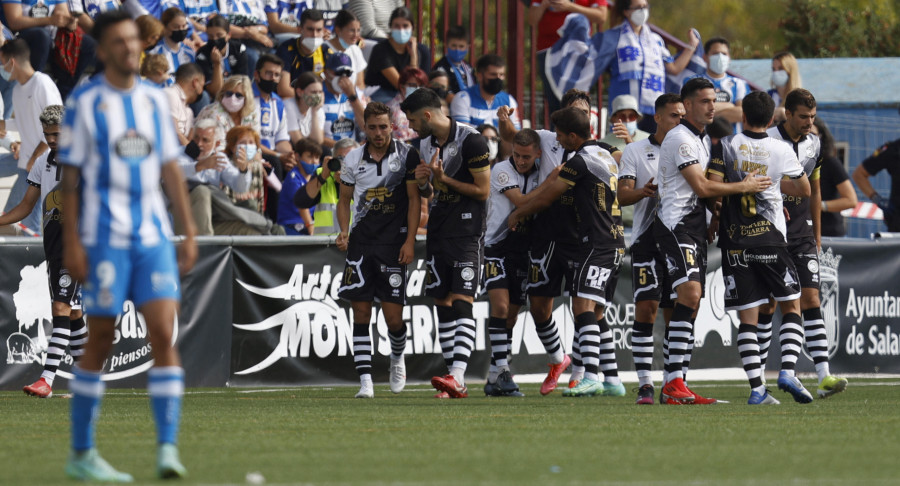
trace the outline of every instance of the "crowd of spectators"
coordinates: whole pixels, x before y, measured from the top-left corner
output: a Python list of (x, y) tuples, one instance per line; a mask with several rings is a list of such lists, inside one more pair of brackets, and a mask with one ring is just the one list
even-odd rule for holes
[[(24, 123), (47, 106), (62, 103), (78, 84), (92, 82), (99, 68), (91, 35), (92, 19), (104, 10), (125, 8), (137, 21), (143, 46), (141, 76), (166, 90), (176, 128), (185, 154), (183, 163), (200, 234), (330, 234), (321, 200), (331, 198), (327, 183), (335, 180), (328, 161), (364, 141), (362, 114), (368, 101), (382, 101), (391, 108), (394, 138), (407, 142), (417, 137), (399, 106), (416, 89), (432, 89), (446, 104), (446, 113), (456, 121), (477, 127), (487, 138), (493, 162), (508, 157), (511, 150), (498, 136), (498, 107), (510, 107), (515, 128), (522, 128), (517, 100), (505, 90), (506, 59), (490, 52), (469, 65), (470, 35), (463, 26), (451, 26), (443, 35), (443, 52), (432, 66), (430, 49), (414, 36), (416, 19), (402, 0), (162, 0), (9, 0), (0, 9), (5, 45), (1, 53), (0, 145), (9, 151), (0, 156), (0, 177), (18, 175), (5, 209), (15, 206), (24, 195), (26, 172), (46, 150), (38, 125)], [(673, 58), (659, 36), (646, 27), (650, 9), (647, 0), (625, 0), (608, 7), (606, 0), (534, 0), (527, 17), (538, 32), (538, 61), (543, 66), (543, 52), (559, 39), (558, 30), (568, 14), (583, 14), (597, 31), (602, 31), (610, 8), (612, 28), (601, 33), (599, 69), (610, 73), (607, 143), (621, 148), (653, 133), (653, 100), (663, 88), (662, 78), (683, 71), (701, 43), (693, 30), (688, 48)], [(714, 36), (703, 46), (708, 78), (716, 85), (718, 122), (739, 130), (741, 99), (749, 91), (745, 82), (728, 74), (729, 40)], [(796, 59), (787, 52), (772, 59), (772, 91), (783, 118), (783, 95), (802, 84)], [(20, 141), (6, 137), (5, 121), (15, 109)], [(37, 233), (41, 230), (38, 210), (22, 223)], [(544, 91), (551, 110), (559, 104), (552, 93)]]

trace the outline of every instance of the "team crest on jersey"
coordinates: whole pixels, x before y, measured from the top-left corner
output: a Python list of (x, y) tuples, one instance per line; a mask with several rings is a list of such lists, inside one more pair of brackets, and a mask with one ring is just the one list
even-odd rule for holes
[(401, 275), (397, 274), (392, 274), (389, 278), (389, 283), (391, 287), (396, 288), (400, 287), (402, 283), (402, 279)]
[(456, 143), (452, 143), (448, 145), (446, 150), (449, 157), (453, 157), (457, 155), (459, 149)]
[(693, 155), (693, 151), (690, 145), (686, 143), (684, 143), (679, 146), (679, 154), (683, 157), (692, 157)]
[(470, 267), (464, 267), (461, 271), (460, 275), (461, 277), (464, 281), (469, 282), (473, 280), (475, 276), (475, 274), (474, 270)]
[(815, 157), (815, 153), (814, 148), (812, 145), (808, 145), (806, 149), (806, 154), (807, 158), (813, 158)]
[(509, 182), (509, 178), (508, 174), (504, 172), (500, 172), (498, 176), (498, 182), (501, 184), (506, 184)]
[(401, 167), (401, 163), (400, 160), (396, 159), (391, 159), (388, 164), (389, 170), (392, 172), (396, 172), (400, 171)]
[(116, 153), (120, 158), (127, 159), (140, 159), (149, 156), (152, 150), (151, 142), (135, 130), (130, 129), (115, 142)]
[(70, 276), (66, 274), (60, 276), (58, 283), (60, 287), (65, 288), (69, 287), (71, 285), (72, 281)]
[(261, 124), (265, 125), (269, 125), (271, 117), (271, 113), (267, 110), (262, 112), (262, 115)]

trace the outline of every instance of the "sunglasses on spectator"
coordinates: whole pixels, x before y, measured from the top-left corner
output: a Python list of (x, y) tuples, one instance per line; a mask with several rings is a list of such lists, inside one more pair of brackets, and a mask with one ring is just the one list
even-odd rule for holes
[(240, 100), (240, 99), (244, 99), (244, 94), (242, 93), (230, 91), (225, 91), (223, 95), (223, 98), (233, 97)]

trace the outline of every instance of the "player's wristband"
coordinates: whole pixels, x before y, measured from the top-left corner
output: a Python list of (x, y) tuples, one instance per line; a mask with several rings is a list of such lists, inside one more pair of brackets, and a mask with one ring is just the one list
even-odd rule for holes
[(827, 202), (823, 200), (821, 205), (823, 213), (824, 212), (828, 212), (828, 207)]
[(347, 98), (350, 103), (356, 102), (358, 100), (358, 96), (356, 95), (352, 95)]
[(322, 185), (324, 185), (326, 183), (326, 179), (324, 177), (323, 178), (321, 173), (320, 173), (316, 175), (316, 180)]

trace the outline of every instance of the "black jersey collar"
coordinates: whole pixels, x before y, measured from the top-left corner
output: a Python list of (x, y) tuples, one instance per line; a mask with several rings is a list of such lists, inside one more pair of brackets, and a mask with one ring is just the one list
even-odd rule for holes
[(741, 133), (749, 138), (756, 139), (763, 139), (768, 137), (769, 135), (768, 134), (764, 132), (760, 133), (761, 132), (755, 132), (748, 130), (743, 130)]
[(680, 124), (685, 126), (695, 135), (702, 138), (706, 133), (705, 128), (702, 130), (697, 130), (694, 126), (694, 125), (684, 119), (682, 119), (680, 123)]
[(395, 147), (396, 141), (392, 139), (384, 156), (380, 161), (375, 161), (370, 155), (368, 148), (369, 148), (368, 142), (365, 149), (363, 153), (363, 160), (367, 162), (375, 163), (379, 163), (387, 158), (396, 151)]
[(661, 146), (661, 141), (657, 141), (656, 138), (656, 134), (654, 133), (649, 136), (648, 139), (651, 144), (657, 146)]
[(786, 122), (782, 121), (781, 123), (776, 126), (783, 139), (788, 142), (797, 144), (801, 143), (806, 140), (807, 136), (806, 134), (801, 135), (799, 139), (795, 142), (788, 133), (785, 127)]

